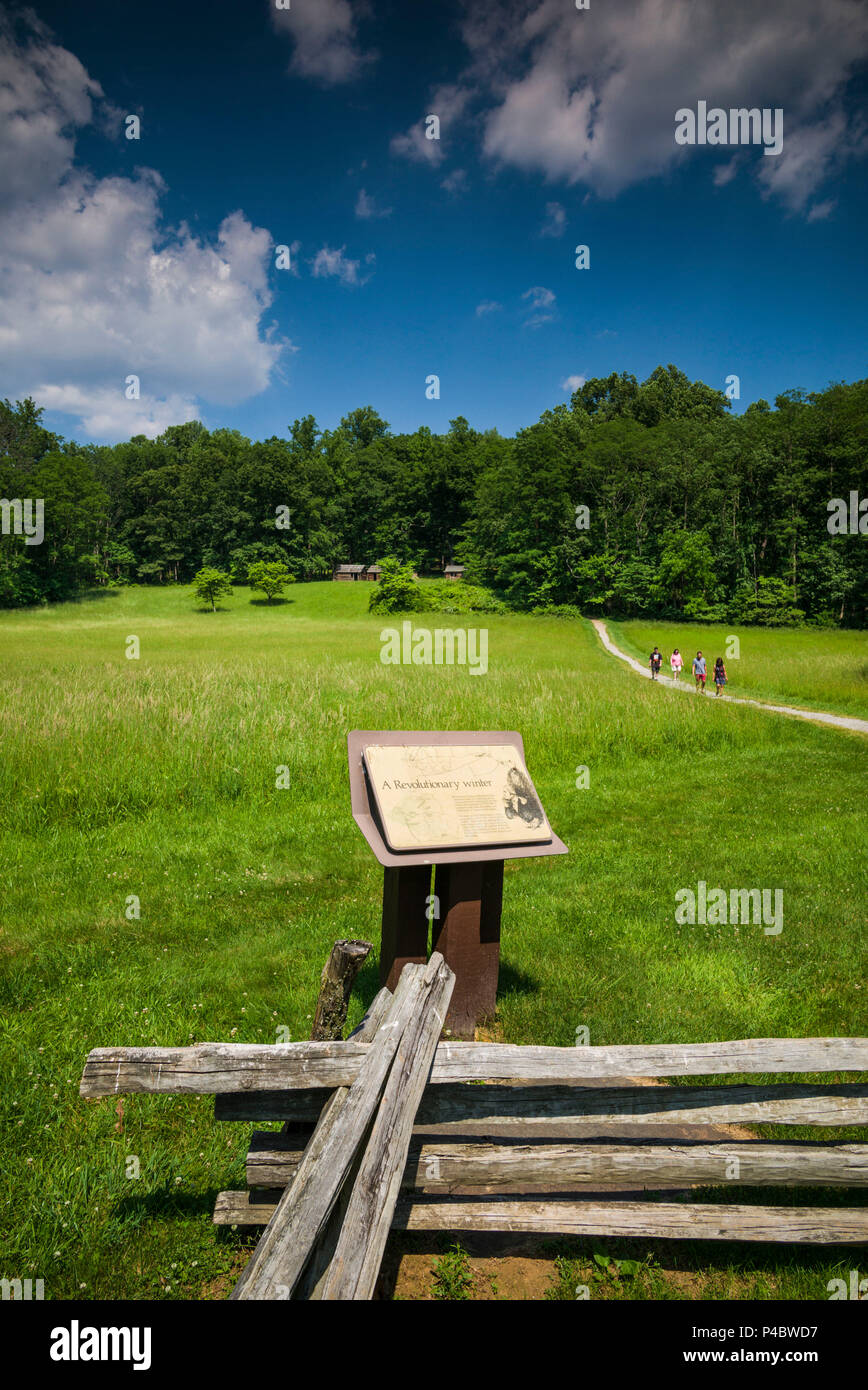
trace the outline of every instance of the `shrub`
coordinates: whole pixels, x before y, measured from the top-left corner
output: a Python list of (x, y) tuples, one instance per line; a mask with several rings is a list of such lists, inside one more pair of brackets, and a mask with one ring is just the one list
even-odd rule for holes
[(388, 557), (379, 562), (382, 571), (380, 580), (372, 589), (369, 600), (369, 611), (375, 613), (415, 612), (424, 610), (427, 606), (424, 594), (420, 585), (413, 577), (413, 571), (410, 565), (403, 564), (394, 557)]
[(467, 583), (463, 581), (440, 580), (426, 586), (424, 594), (428, 607), (439, 612), (454, 614), (466, 614), (475, 612), (496, 613), (506, 612), (506, 605), (485, 588)]
[(582, 617), (580, 610), (576, 607), (566, 604), (554, 604), (550, 606), (537, 606), (530, 611), (535, 615), (568, 620), (576, 620)]

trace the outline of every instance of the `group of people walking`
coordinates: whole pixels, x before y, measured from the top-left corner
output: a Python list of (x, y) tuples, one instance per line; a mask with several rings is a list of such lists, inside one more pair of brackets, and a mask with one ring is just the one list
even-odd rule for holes
[[(692, 669), (696, 684), (697, 692), (706, 688), (707, 673), (706, 660), (701, 651), (698, 651), (692, 663)], [(723, 659), (719, 657), (715, 661), (713, 679), (716, 689), (716, 696), (720, 695), (722, 689), (727, 683), (727, 677)], [(675, 648), (670, 658), (670, 663), (673, 679), (678, 681), (684, 664), (679, 649)], [(650, 665), (652, 680), (658, 679), (663, 657), (656, 645), (650, 655)]]

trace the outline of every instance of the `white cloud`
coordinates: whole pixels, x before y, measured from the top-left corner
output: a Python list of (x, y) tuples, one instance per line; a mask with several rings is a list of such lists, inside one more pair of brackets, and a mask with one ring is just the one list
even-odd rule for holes
[(274, 9), (274, 0), (268, 0), (275, 26), (279, 32), (288, 32), (295, 44), (291, 66), (292, 71), (302, 76), (318, 80), (328, 87), (355, 79), (367, 65), (374, 61), (377, 55), (371, 51), (365, 51), (358, 45), (356, 16), (349, 0), (293, 0), (289, 9)]
[[(716, 107), (781, 107), (784, 112), (784, 153), (765, 157), (759, 149), (745, 151), (767, 194), (777, 196), (790, 210), (805, 210), (821, 184), (845, 161), (868, 150), (868, 131), (844, 107), (844, 88), (860, 62), (868, 58), (868, 6), (861, 0), (765, 0), (760, 8), (754, 0), (625, 0), (585, 13), (560, 0), (512, 0), (495, 8), (481, 0), (467, 0), (463, 31), (473, 61), (459, 80), (487, 108), (483, 121), (483, 150), (493, 161), (571, 185), (581, 183), (600, 196), (611, 197), (638, 181), (667, 173), (683, 161), (710, 158), (712, 150), (674, 144), (675, 111), (704, 99)], [(719, 185), (735, 172), (716, 174)]]
[(837, 205), (837, 199), (828, 199), (813, 205), (807, 212), (807, 220), (809, 223), (827, 219), (834, 210)]
[(726, 162), (715, 167), (713, 173), (713, 183), (715, 187), (723, 187), (729, 184), (736, 176), (744, 160), (743, 155), (736, 153)]
[[(454, 131), (472, 95), (470, 88), (459, 84), (447, 84), (436, 89), (431, 98), (425, 117), (416, 123), (405, 133), (395, 135), (390, 142), (390, 149), (393, 154), (435, 166), (439, 165), (445, 157), (442, 146), (444, 138)], [(428, 119), (435, 115), (439, 122), (439, 138), (428, 138)]]
[(440, 140), (428, 137), (426, 133), (426, 122), (421, 120), (404, 133), (393, 136), (390, 142), (390, 150), (392, 154), (407, 158), (419, 162), (426, 162), (432, 165), (439, 165), (444, 157), (441, 147)]
[(469, 184), (467, 172), (462, 168), (458, 168), (452, 172), (443, 179), (440, 186), (445, 191), (450, 194), (457, 195), (462, 194), (468, 190)]
[(66, 173), (74, 153), (73, 127), (91, 124), (94, 117), (94, 105), (103, 95), (100, 85), (90, 78), (75, 55), (49, 41), (47, 30), (35, 19), (24, 44), (16, 44), (11, 21), (0, 19), (0, 185), (4, 192), (4, 201), (11, 203), (37, 196), (43, 187), (58, 183)]
[(864, 131), (849, 127), (844, 112), (839, 109), (820, 122), (799, 129), (787, 136), (785, 127), (784, 149), (777, 158), (764, 158), (758, 176), (766, 194), (780, 196), (789, 207), (796, 211), (804, 211), (815, 192), (831, 172), (837, 171), (849, 156), (868, 149)]
[(35, 396), (47, 408), (79, 417), (85, 434), (90, 440), (115, 440), (143, 434), (149, 438), (155, 438), (171, 425), (197, 419), (201, 413), (195, 400), (175, 393), (163, 399), (144, 395), (138, 400), (126, 400), (122, 382), (119, 389), (90, 389), (86, 391), (74, 385), (44, 385), (36, 388)]
[(565, 378), (561, 384), (561, 389), (566, 392), (572, 393), (581, 388), (585, 383), (586, 377), (582, 375), (572, 375)]
[(364, 189), (360, 189), (355, 206), (355, 217), (365, 220), (380, 219), (389, 217), (394, 209), (378, 207), (374, 198), (368, 195)]
[[(170, 420), (175, 409), (188, 419), (198, 397), (233, 404), (265, 389), (285, 345), (259, 327), (271, 299), (268, 277), (272, 238), (237, 211), (224, 218), (214, 242), (195, 236), (186, 225), (170, 229), (161, 224), (160, 201), (165, 186), (156, 171), (141, 169), (133, 176), (99, 178), (74, 164), (76, 131), (99, 118), (100, 90), (74, 56), (55, 45), (37, 21), (22, 44), (16, 43), (9, 23), (0, 26), (0, 165), (8, 195), (0, 212), (0, 368), (7, 393), (36, 396), (40, 403), (93, 423), (93, 433), (107, 438), (115, 427), (125, 434), (133, 406), (144, 423)], [(127, 403), (123, 386), (128, 373), (140, 376), (142, 400)]]
[(477, 305), (475, 312), (477, 317), (483, 317), (501, 310), (503, 306), (499, 302), (493, 301), (484, 301)]
[(555, 303), (556, 297), (553, 291), (544, 287), (537, 286), (529, 289), (523, 293), (522, 298), (531, 300), (531, 307), (536, 308), (547, 307)]
[[(365, 285), (372, 276), (361, 275), (361, 261), (348, 258), (345, 254), (346, 246), (335, 249), (324, 246), (317, 252), (311, 263), (312, 273), (315, 278), (336, 278), (343, 284), (350, 286)], [(365, 258), (365, 264), (373, 265), (375, 258), (374, 253), (369, 253)]]
[(545, 289), (545, 285), (535, 285), (530, 289), (526, 289), (522, 295), (522, 299), (530, 299), (532, 309), (544, 309), (555, 302), (555, 294), (554, 289)]
[(566, 228), (566, 212), (563, 206), (557, 202), (547, 202), (546, 207), (546, 219), (540, 231), (540, 236), (557, 238), (563, 235)]
[(555, 307), (556, 297), (553, 291), (544, 287), (537, 286), (529, 289), (523, 293), (522, 298), (530, 301), (528, 307), (532, 311), (525, 321), (525, 326), (535, 328), (554, 320), (556, 316)]

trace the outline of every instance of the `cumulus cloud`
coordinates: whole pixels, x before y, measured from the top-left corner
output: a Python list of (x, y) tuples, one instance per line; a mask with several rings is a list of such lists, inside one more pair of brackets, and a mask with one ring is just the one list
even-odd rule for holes
[(267, 0), (278, 32), (287, 32), (295, 43), (290, 69), (301, 76), (318, 80), (329, 87), (355, 79), (377, 56), (375, 52), (363, 50), (358, 43), (356, 14), (349, 0), (293, 0), (289, 9), (275, 9), (273, 0)]
[(540, 232), (540, 237), (561, 237), (566, 229), (566, 212), (562, 205), (557, 202), (547, 202), (546, 207), (546, 218)]
[(104, 96), (99, 83), (91, 79), (77, 58), (70, 52), (52, 43), (44, 26), (34, 20), (27, 43), (17, 45), (11, 21), (0, 18), (0, 184), (4, 191), (4, 202), (15, 203), (37, 196), (46, 186), (57, 185), (69, 169), (74, 153), (73, 127), (92, 124), (95, 104)]
[(439, 140), (427, 135), (428, 126), (425, 120), (420, 120), (406, 132), (393, 136), (390, 142), (390, 153), (415, 161), (439, 166), (444, 157)]
[[(267, 276), (272, 237), (236, 210), (224, 219), (213, 242), (194, 235), (187, 226), (165, 228), (159, 213), (164, 184), (157, 172), (141, 168), (132, 176), (98, 178), (75, 164), (75, 132), (99, 120), (102, 92), (75, 57), (54, 43), (45, 27), (33, 22), (20, 43), (8, 22), (0, 25), (0, 163), (6, 197), (0, 211), (0, 367), (7, 393), (33, 396), (43, 405), (75, 415), (95, 438), (127, 433), (130, 418), (139, 432), (198, 413), (197, 398), (233, 404), (264, 389), (284, 346), (259, 326), (271, 299)], [(128, 374), (140, 376), (141, 401), (126, 402), (123, 385)]]
[[(390, 142), (390, 149), (393, 154), (419, 162), (439, 165), (444, 157), (442, 141), (452, 133), (470, 101), (472, 93), (468, 86), (459, 83), (444, 85), (436, 89), (432, 95), (425, 117), (410, 127), (407, 132), (395, 135)], [(439, 127), (431, 125), (431, 117), (436, 117)], [(439, 130), (437, 138), (432, 138), (435, 129)]]
[(496, 301), (484, 301), (477, 305), (475, 313), (477, 317), (483, 317), (501, 310), (503, 305)]
[(728, 185), (736, 176), (744, 160), (742, 155), (736, 154), (724, 163), (716, 166), (713, 172), (713, 182), (715, 187), (722, 187)]
[(522, 299), (528, 300), (529, 317), (525, 319), (525, 326), (534, 328), (553, 321), (556, 316), (555, 307), (557, 298), (552, 290), (538, 286), (529, 289), (523, 293)]
[[(361, 261), (352, 259), (346, 256), (346, 246), (335, 249), (324, 246), (317, 252), (311, 263), (312, 274), (316, 278), (335, 278), (342, 284), (355, 287), (366, 284), (372, 275), (361, 274)], [(375, 253), (369, 253), (365, 258), (365, 264), (371, 266), (375, 263)]]
[(561, 389), (566, 392), (572, 393), (581, 388), (585, 383), (586, 377), (582, 375), (572, 375), (565, 378), (561, 384)]
[(554, 304), (556, 299), (554, 292), (547, 288), (538, 286), (531, 288), (524, 292), (522, 298), (531, 299), (531, 307), (536, 308), (547, 307)]
[(778, 195), (794, 210), (801, 211), (808, 207), (812, 196), (830, 174), (839, 170), (849, 156), (868, 150), (865, 130), (850, 126), (842, 109), (833, 112), (824, 120), (797, 130), (784, 140), (784, 147), (779, 157), (763, 159), (759, 174), (760, 181), (767, 195)]
[(389, 217), (394, 209), (378, 207), (375, 198), (368, 195), (364, 189), (360, 189), (355, 206), (355, 214), (357, 218), (364, 220), (371, 220)]
[(154, 439), (171, 425), (185, 423), (199, 417), (197, 402), (188, 396), (173, 394), (162, 400), (144, 393), (139, 400), (127, 400), (122, 389), (83, 389), (73, 385), (64, 386), (47, 384), (37, 388), (38, 399), (45, 407), (79, 417), (88, 438), (96, 440), (126, 438), (141, 434)]
[(466, 172), (463, 168), (458, 168), (453, 171), (443, 179), (440, 185), (443, 190), (452, 195), (458, 195), (466, 192), (469, 186), (468, 176)]
[[(491, 160), (571, 185), (582, 184), (606, 198), (641, 180), (664, 174), (683, 161), (712, 157), (712, 150), (674, 144), (674, 111), (704, 101), (719, 107), (781, 107), (784, 112), (784, 151), (779, 157), (764, 157), (759, 149), (746, 151), (765, 192), (796, 212), (807, 209), (821, 184), (846, 160), (868, 151), (868, 131), (845, 107), (845, 87), (858, 64), (868, 58), (868, 7), (860, 0), (763, 0), (744, 0), (625, 0), (584, 13), (560, 0), (508, 0), (495, 8), (479, 0), (465, 0), (463, 33), (472, 61), (458, 83), (483, 105), (483, 149)], [(725, 168), (715, 179), (720, 186), (736, 172)]]
[(811, 222), (824, 220), (828, 218), (834, 210), (837, 205), (837, 199), (828, 199), (813, 205), (807, 214), (807, 221)]

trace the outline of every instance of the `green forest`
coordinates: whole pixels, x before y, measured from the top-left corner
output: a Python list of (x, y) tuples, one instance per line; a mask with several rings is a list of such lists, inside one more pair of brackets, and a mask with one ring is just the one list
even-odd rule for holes
[[(627, 372), (590, 380), (511, 439), (457, 417), (443, 436), (423, 428), (396, 435), (370, 405), (353, 411), (334, 430), (321, 430), (311, 415), (295, 420), (286, 436), (253, 442), (235, 430), (208, 430), (199, 421), (171, 427), (153, 441), (141, 435), (112, 446), (75, 443), (48, 431), (33, 400), (0, 403), (0, 607), (67, 601), (94, 588), (127, 584), (188, 584), (202, 567), (215, 567), (242, 585), (257, 561), (281, 561), (298, 581), (327, 578), (337, 562), (373, 563), (392, 556), (425, 576), (454, 560), (467, 565), (467, 578), (515, 609), (765, 623), (863, 627), (868, 596), (868, 380), (835, 384), (816, 394), (794, 389), (733, 416), (727, 396), (671, 366), (658, 368), (642, 383)], [(29, 546), (13, 504), (17, 498), (44, 500), (44, 540)]]

